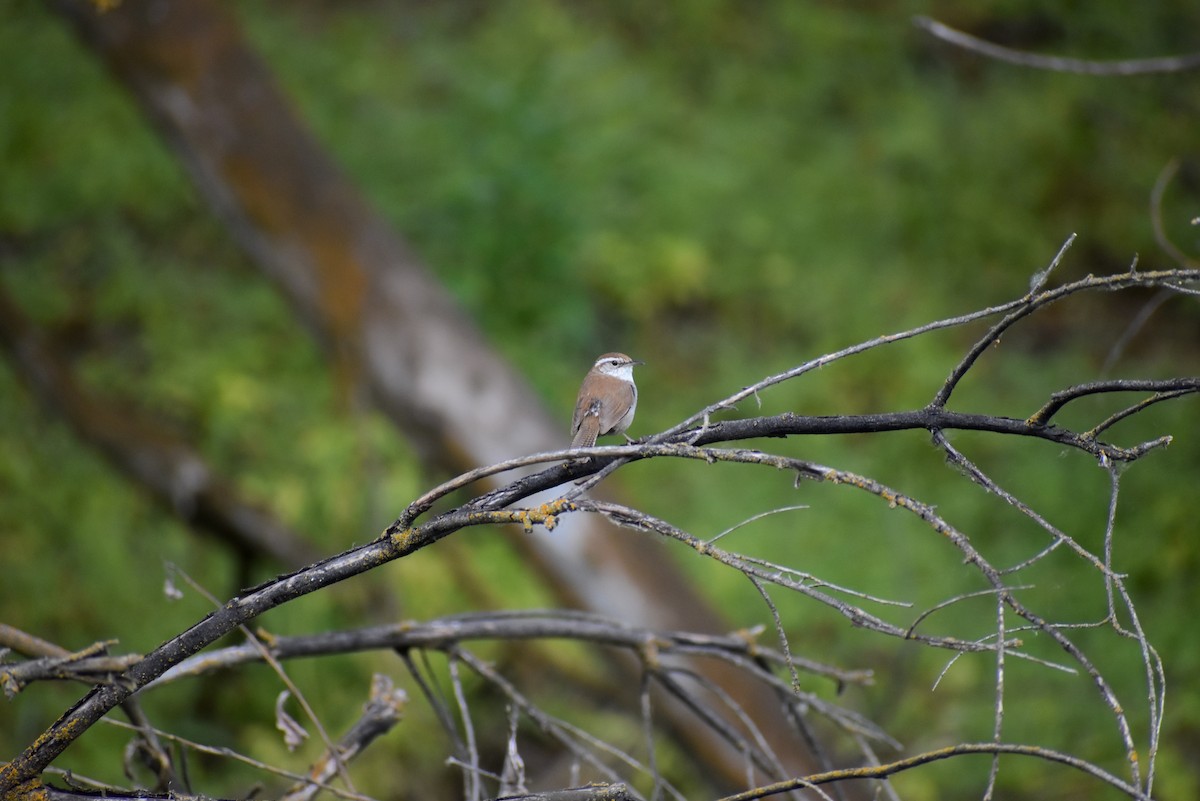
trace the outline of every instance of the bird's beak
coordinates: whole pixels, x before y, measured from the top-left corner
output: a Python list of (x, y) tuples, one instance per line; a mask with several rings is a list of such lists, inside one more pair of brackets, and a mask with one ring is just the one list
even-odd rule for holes
[(645, 363), (644, 361), (634, 359), (636, 360), (632, 360), (632, 364), (635, 365), (644, 365)]

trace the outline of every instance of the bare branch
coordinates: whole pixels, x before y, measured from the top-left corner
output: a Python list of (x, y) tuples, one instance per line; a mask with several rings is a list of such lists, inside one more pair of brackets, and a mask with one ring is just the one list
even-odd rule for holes
[(1023, 67), (1101, 77), (1119, 77), (1188, 71), (1200, 67), (1200, 54), (1142, 59), (1098, 61), (1027, 53), (998, 45), (952, 28), (928, 17), (919, 16), (912, 19), (915, 25), (941, 40), (966, 50), (1000, 61)]
[[(311, 781), (311, 777), (304, 774), (286, 770), (240, 753), (228, 747), (214, 747), (163, 730), (155, 730), (155, 734), (164, 741), (176, 743), (192, 751), (210, 756), (232, 760), (268, 774), (300, 783)], [(104, 786), (99, 787), (107, 798), (155, 798), (170, 799), (178, 797), (172, 793), (150, 793), (123, 791), (122, 788)], [(347, 801), (376, 801), (370, 797), (331, 785), (325, 784), (319, 788)], [(102, 721), (108, 725), (133, 731), (138, 731), (137, 727), (106, 718)]]
[[(694, 715), (698, 726), (733, 745), (756, 776), (785, 776), (774, 743), (759, 735), (759, 723), (728, 690), (692, 669), (690, 658), (719, 659), (777, 696), (802, 741), (822, 752), (807, 718), (827, 721), (858, 747), (866, 766), (828, 770), (750, 791), (758, 797), (856, 778), (879, 778), (953, 755), (982, 754), (993, 756), (984, 795), (996, 788), (1000, 753), (1033, 756), (1073, 766), (1136, 798), (1149, 797), (1165, 705), (1165, 668), (1144, 632), (1128, 586), (1114, 565), (1118, 471), (1169, 441), (1169, 435), (1128, 447), (1097, 440), (1100, 432), (1162, 401), (1197, 394), (1200, 378), (1114, 379), (1079, 384), (1060, 390), (1027, 420), (947, 410), (948, 398), (982, 353), (1013, 325), (1035, 311), (1081, 292), (1149, 287), (1177, 293), (1200, 279), (1200, 271), (1176, 270), (1093, 277), (1045, 290), (1046, 275), (1035, 276), (1031, 293), (1009, 303), (852, 346), (767, 378), (711, 405), (660, 435), (630, 445), (544, 452), (479, 469), (455, 478), (415, 500), (376, 540), (246, 590), (188, 629), (110, 678), (97, 675), (106, 653), (42, 655), (58, 662), (4, 666), (10, 687), (37, 678), (67, 677), (102, 682), (13, 761), (0, 767), (0, 791), (9, 792), (43, 772), (64, 748), (115, 705), (150, 686), (244, 663), (373, 648), (396, 649), (443, 724), (467, 773), (467, 799), (483, 798), (478, 730), (459, 671), (464, 665), (510, 700), (513, 708), (610, 783), (649, 776), (657, 794), (683, 798), (660, 774), (654, 751), (658, 700), (644, 691), (653, 683)], [(498, 613), (292, 638), (273, 638), (203, 654), (202, 649), (268, 610), (415, 552), (467, 527), (504, 525), (553, 530), (564, 515), (600, 517), (625, 529), (671, 539), (746, 576), (759, 591), (779, 637), (782, 652), (759, 646), (753, 633), (722, 637), (638, 628), (591, 616), (567, 613)], [(956, 593), (902, 626), (886, 618), (903, 599), (892, 599), (830, 582), (785, 564), (719, 547), (733, 530), (795, 506), (780, 504), (721, 532), (699, 536), (630, 506), (587, 498), (578, 478), (593, 482), (635, 460), (664, 458), (765, 467), (793, 477), (856, 490), (864, 497), (901, 511), (954, 550), (985, 585), (981, 592)], [(870, 680), (869, 674), (826, 667), (792, 653), (773, 587), (827, 607), (855, 627), (896, 639), (947, 650), (953, 655), (992, 654), (992, 740), (880, 764), (867, 739), (895, 742), (876, 725), (801, 688), (799, 671), (809, 671), (840, 683)], [(1011, 567), (996, 567), (971, 539), (930, 504), (862, 474), (762, 450), (715, 445), (749, 439), (905, 430), (927, 430), (953, 466), (1037, 525), (1047, 538)], [(924, 409), (855, 416), (805, 417), (793, 414), (715, 421), (712, 414), (824, 364), (905, 338), (995, 316), (1001, 317), (977, 340)], [(570, 723), (548, 715), (508, 679), (461, 645), (469, 639), (541, 639), (563, 637), (614, 647), (636, 655), (644, 678), (639, 726), (650, 755), (648, 764)], [(1094, 554), (1006, 490), (950, 444), (944, 433), (955, 428), (1050, 441), (1092, 455), (1113, 476), (1104, 554)], [(1126, 758), (1130, 779), (1122, 780), (1082, 759), (1037, 746), (1002, 742), (1010, 710), (1006, 691), (1010, 659), (1024, 659), (1059, 670), (1077, 670), (1106, 708)], [(1031, 593), (1013, 577), (1056, 551), (1081, 560), (1105, 586), (1108, 614), (1100, 621), (1057, 621), (1024, 603)], [(1148, 762), (1139, 751), (1133, 725), (1117, 689), (1080, 645), (1091, 641), (1078, 635), (1105, 628), (1131, 641), (1143, 664), (1149, 713)], [(1066, 405), (1084, 397), (1123, 391), (1150, 393), (1149, 397), (1080, 431), (1050, 423)], [(986, 630), (963, 637), (935, 631), (931, 613), (982, 595), (995, 599)], [(433, 511), (439, 501), (475, 482), (538, 465), (547, 466), (445, 511)], [(430, 668), (417, 669), (411, 650), (447, 653), (454, 701), (437, 695)], [(1021, 637), (1030, 632), (1059, 649), (1062, 665), (1028, 651)], [(557, 489), (559, 497), (524, 508), (513, 505), (534, 494)], [(2, 628), (0, 635), (37, 651), (39, 641)]]
[(585, 787), (572, 788), (543, 792), (500, 796), (492, 801), (638, 801), (638, 796), (632, 793), (626, 785), (619, 783), (612, 784), (596, 784)]
[(790, 780), (723, 797), (718, 801), (752, 801), (793, 790), (850, 780), (881, 779), (939, 760), (970, 754), (1002, 754), (1026, 756), (1067, 765), (1083, 772), (1139, 801), (1153, 801), (1149, 795), (1130, 784), (1086, 761), (1065, 753), (1036, 746), (1001, 743), (966, 743), (923, 753), (881, 765), (842, 769)]
[(482, 786), (480, 782), (480, 773), (481, 769), (475, 735), (474, 725), (458, 669), (458, 665), (462, 651), (454, 646), (449, 652), (449, 673), (453, 694), (465, 736), (465, 740), (467, 761), (464, 766), (464, 793), (466, 801), (479, 801), (482, 797)]
[[(1060, 409), (1072, 401), (1092, 395), (1119, 392), (1153, 392), (1161, 396), (1168, 393), (1172, 398), (1200, 391), (1200, 378), (1176, 378), (1164, 380), (1112, 380), (1092, 382), (1074, 386), (1068, 389), (1053, 393), (1049, 402), (1031, 416), (1028, 421), (1032, 425), (1039, 426), (1046, 425)], [(1106, 421), (1096, 428), (1106, 428), (1112, 424)], [(1143, 404), (1137, 408), (1144, 408)]]
[(1151, 191), (1150, 200), (1150, 216), (1156, 241), (1161, 249), (1170, 256), (1178, 266), (1189, 269), (1200, 269), (1200, 262), (1184, 253), (1170, 238), (1163, 221), (1162, 207), (1167, 188), (1178, 173), (1180, 166), (1180, 160), (1176, 158), (1168, 161), (1160, 172)]
[(360, 754), (376, 739), (386, 733), (399, 722), (407, 702), (407, 696), (404, 691), (395, 689), (390, 678), (378, 674), (373, 677), (368, 701), (364, 706), (362, 715), (339, 740), (334, 750), (327, 750), (309, 771), (309, 780), (294, 786), (286, 793), (280, 797), (280, 801), (310, 801), (340, 772), (344, 770), (344, 765)]
[(1017, 322), (1040, 308), (1058, 302), (1079, 292), (1100, 290), (1115, 291), (1136, 286), (1164, 286), (1176, 288), (1178, 284), (1193, 283), (1200, 280), (1200, 271), (1180, 270), (1141, 273), (1132, 271), (1098, 278), (1091, 275), (1079, 280), (1053, 289), (1031, 294), (996, 310), (1003, 310), (1005, 316), (988, 331), (971, 349), (950, 374), (941, 390), (936, 394), (931, 405), (938, 407), (944, 406), (958, 383), (983, 352), (997, 342), (1002, 334)]

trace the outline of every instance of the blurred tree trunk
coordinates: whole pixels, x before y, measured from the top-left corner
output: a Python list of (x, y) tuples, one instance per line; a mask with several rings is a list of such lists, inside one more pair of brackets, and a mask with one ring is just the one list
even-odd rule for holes
[[(259, 267), (281, 287), (308, 328), (321, 340), (345, 383), (365, 389), (372, 401), (395, 421), (431, 465), (457, 471), (567, 444), (565, 420), (550, 416), (528, 384), (497, 354), (447, 292), (349, 181), (297, 117), (265, 65), (244, 41), (235, 20), (215, 0), (124, 0), (107, 12), (84, 0), (53, 0), (53, 4), (136, 98), (213, 208)], [(722, 621), (654, 544), (640, 538), (606, 536), (599, 523), (571, 516), (552, 533), (520, 537), (552, 584), (578, 606), (652, 626), (705, 631), (724, 630)], [(795, 742), (770, 694), (752, 692), (706, 664), (703, 669), (736, 698), (776, 744)], [(733, 783), (745, 780), (740, 756), (680, 713), (674, 716), (675, 729), (693, 737), (690, 748)], [(806, 766), (808, 757), (785, 759), (794, 770)]]
[[(244, 497), (181, 438), (151, 414), (127, 401), (119, 402), (99, 396), (78, 383), (65, 360), (5, 292), (0, 289), (0, 350), (7, 352), (15, 371), (25, 382), (43, 410), (58, 413), (82, 440), (88, 442), (129, 478), (148, 491), (194, 529), (210, 532), (230, 546), (238, 555), (245, 571), (250, 560), (263, 555), (292, 570), (311, 563), (323, 554), (319, 548)], [(249, 585), (250, 573), (239, 575), (240, 587)]]

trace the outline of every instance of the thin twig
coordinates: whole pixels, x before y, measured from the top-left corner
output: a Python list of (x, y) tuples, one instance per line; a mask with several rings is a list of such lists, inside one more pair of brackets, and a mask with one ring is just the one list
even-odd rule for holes
[[(155, 735), (165, 741), (176, 743), (196, 753), (228, 759), (244, 764), (257, 770), (295, 782), (307, 782), (311, 778), (304, 774), (286, 770), (250, 757), (227, 747), (208, 745), (156, 728)], [(320, 784), (321, 789), (339, 797), (353, 801), (375, 801), (372, 797), (327, 784)], [(123, 722), (106, 718), (102, 721), (107, 725), (138, 732), (138, 727)], [(119, 788), (113, 788), (114, 792), (105, 794), (114, 797), (119, 797)]]
[(1139, 59), (1097, 61), (1057, 56), (1047, 56), (1020, 51), (995, 44), (952, 28), (928, 17), (919, 16), (914, 18), (914, 24), (937, 38), (961, 48), (993, 59), (1023, 67), (1059, 72), (1072, 73), (1098, 77), (1118, 77), (1179, 72), (1200, 68), (1200, 54)]
[(1142, 380), (1114, 379), (1084, 383), (1052, 394), (1050, 400), (1028, 419), (1031, 424), (1040, 426), (1045, 425), (1065, 406), (1072, 401), (1092, 395), (1121, 392), (1140, 392), (1171, 393), (1172, 397), (1200, 392), (1200, 377), (1157, 380)]
[(1150, 215), (1156, 241), (1163, 250), (1181, 267), (1192, 269), (1200, 268), (1200, 263), (1186, 254), (1170, 239), (1163, 221), (1162, 206), (1167, 188), (1178, 173), (1181, 163), (1178, 158), (1172, 158), (1166, 163), (1156, 179), (1150, 195)]
[[(281, 664), (271, 653), (269, 648), (256, 633), (252, 632), (247, 626), (238, 626), (247, 639), (248, 643), (260, 653), (263, 659), (301, 706), (316, 730), (340, 777), (351, 792), (355, 792), (355, 788), (348, 771), (342, 763), (338, 749), (303, 692), (292, 680)], [(215, 607), (220, 608), (220, 601), (189, 575), (174, 565), (170, 565), (174, 574), (182, 577), (189, 586)]]
[(988, 742), (984, 743), (965, 743), (919, 754), (885, 764), (843, 769), (797, 778), (723, 797), (717, 801), (752, 801), (796, 789), (852, 780), (885, 778), (936, 761), (969, 754), (1002, 754), (1026, 756), (1070, 766), (1124, 793), (1137, 801), (1154, 801), (1147, 793), (1092, 764), (1075, 756), (1051, 749), (1028, 745)]
[(459, 674), (458, 665), (462, 651), (454, 646), (448, 654), (448, 669), (453, 695), (459, 712), (459, 716), (465, 736), (465, 740), (467, 760), (464, 772), (464, 792), (466, 801), (480, 801), (482, 797), (479, 756), (473, 721)]
[[(743, 573), (765, 592), (774, 585), (825, 605), (863, 629), (962, 654), (994, 652), (997, 668), (993, 740), (999, 739), (1003, 714), (1004, 664), (1010, 658), (1030, 658), (1012, 634), (1027, 630), (1048, 638), (1085, 674), (1114, 718), (1133, 782), (1127, 784), (1076, 757), (1072, 763), (1120, 790), (1132, 786), (1135, 798), (1149, 796), (1166, 696), (1162, 661), (1145, 636), (1124, 578), (1114, 569), (1111, 543), (1115, 533), (1115, 482), (1104, 558), (1097, 557), (1001, 488), (946, 443), (943, 431), (961, 429), (1037, 438), (1089, 453), (1112, 472), (1170, 441), (1166, 435), (1128, 448), (1096, 440), (1098, 433), (1153, 403), (1200, 392), (1200, 379), (1183, 377), (1156, 382), (1110, 381), (1067, 387), (1029, 420), (957, 412), (944, 408), (959, 382), (1003, 332), (1037, 310), (1083, 292), (1149, 287), (1187, 293), (1200, 278), (1200, 270), (1132, 271), (1084, 279), (1044, 290), (1050, 272), (1035, 274), (1030, 292), (1010, 302), (856, 344), (771, 376), (710, 405), (668, 431), (632, 445), (535, 454), (467, 473), (419, 497), (378, 539), (247, 590), (134, 663), (115, 679), (97, 686), (10, 763), (0, 766), (0, 794), (38, 776), (74, 739), (131, 695), (169, 674), (213, 642), (273, 608), (411, 554), (467, 527), (505, 525), (553, 528), (562, 515), (594, 512), (627, 529), (668, 537)], [(598, 481), (631, 460), (663, 457), (761, 466), (783, 471), (790, 477), (852, 487), (912, 516), (958, 551), (996, 596), (996, 627), (985, 637), (967, 640), (902, 628), (860, 607), (868, 596), (848, 601), (823, 582), (786, 566), (724, 550), (689, 533), (632, 508), (582, 498), (576, 480)], [(749, 438), (905, 430), (929, 430), (951, 460), (971, 478), (1038, 523), (1049, 534), (1049, 544), (1014, 568), (997, 569), (967, 536), (927, 504), (866, 476), (790, 457), (748, 449), (711, 447), (715, 443)], [(999, 316), (952, 371), (928, 407), (910, 412), (818, 418), (790, 414), (713, 422), (713, 416), (762, 391), (836, 361), (899, 340)], [(1108, 627), (1137, 642), (1145, 668), (1148, 701), (1151, 707), (1149, 764), (1143, 770), (1129, 720), (1113, 686), (1075, 641), (1070, 631), (1100, 624), (1053, 622), (1022, 603), (1019, 588), (1005, 583), (1015, 572), (1064, 547), (1093, 568), (1108, 586)], [(562, 742), (576, 758), (602, 770), (599, 755), (615, 756), (634, 770), (656, 773), (610, 745), (546, 716), (499, 674), (461, 648), (453, 634), (421, 645), (393, 640), (388, 647), (436, 649), (450, 653), (452, 670), (461, 662), (504, 692), (519, 710)], [(681, 636), (668, 644), (676, 653), (713, 655), (738, 666), (794, 699), (788, 709), (818, 705), (819, 698), (797, 695), (794, 676), (790, 685), (757, 663), (795, 667), (789, 648), (768, 657)], [(1089, 394), (1131, 390), (1155, 394), (1082, 433), (1047, 424), (1062, 406)], [(437, 502), (478, 480), (510, 471), (523, 474), (508, 485), (482, 494), (456, 509), (430, 514)], [(1054, 752), (994, 742), (938, 754), (937, 759), (962, 753), (1023, 754), (1055, 760)], [(566, 484), (564, 497), (529, 508), (513, 508), (520, 499)], [(482, 777), (472, 731), (461, 749), (471, 776)], [(854, 732), (853, 713), (826, 706), (821, 714)], [(611, 625), (600, 642), (626, 648), (630, 631)], [(452, 678), (464, 727), (471, 721), (460, 679)], [(686, 669), (664, 665), (661, 674), (678, 687)], [(255, 659), (278, 659), (278, 642), (271, 647), (256, 654)], [(812, 776), (796, 780), (791, 789), (819, 784)], [(687, 696), (698, 708), (713, 711), (689, 690)], [(437, 694), (427, 685), (421, 689), (437, 708)], [(761, 755), (770, 752), (743, 738), (742, 742)], [(524, 470), (543, 463), (551, 466), (529, 476)], [(72, 661), (77, 670), (92, 657)], [(467, 797), (479, 799), (478, 783)], [(888, 764), (872, 768), (887, 776)]]

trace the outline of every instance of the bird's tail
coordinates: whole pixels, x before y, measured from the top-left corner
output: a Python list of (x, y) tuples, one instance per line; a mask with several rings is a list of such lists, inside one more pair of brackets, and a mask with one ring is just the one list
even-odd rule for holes
[(599, 416), (596, 414), (586, 414), (582, 418), (573, 438), (571, 446), (573, 448), (591, 447), (595, 445), (599, 432)]

